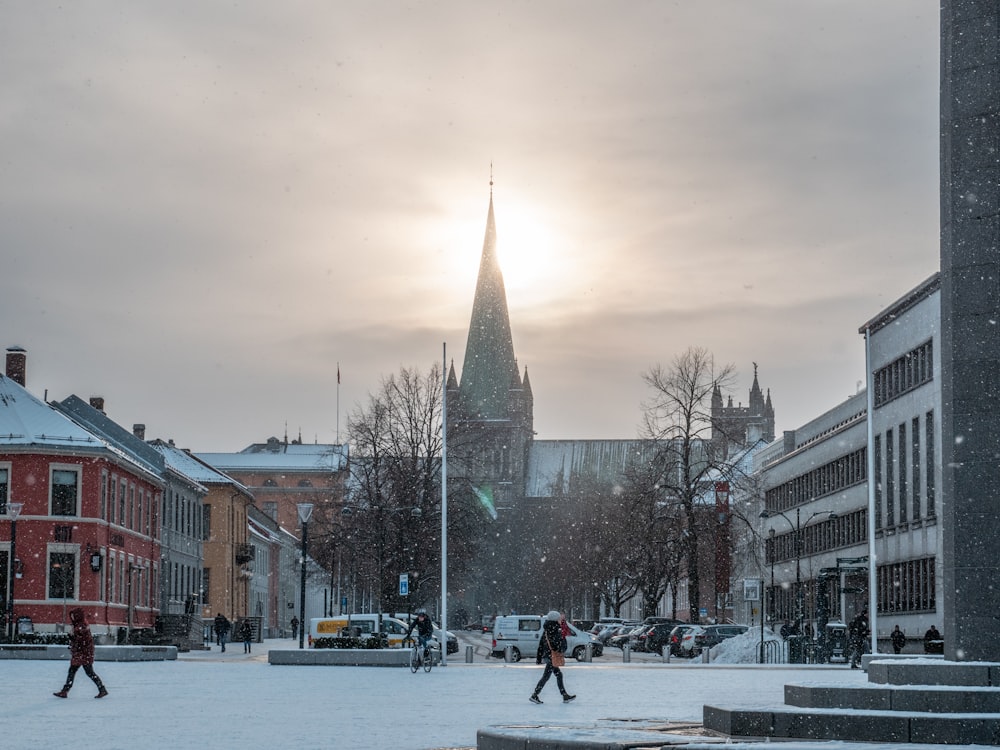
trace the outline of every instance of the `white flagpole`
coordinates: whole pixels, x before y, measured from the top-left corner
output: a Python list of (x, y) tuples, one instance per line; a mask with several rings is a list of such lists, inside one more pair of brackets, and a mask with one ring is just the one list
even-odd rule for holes
[(441, 649), (441, 664), (446, 666), (447, 660), (447, 513), (447, 367), (446, 341), (443, 345), (442, 394), (442, 455), (441, 478), (441, 624), (442, 632), (440, 641)]

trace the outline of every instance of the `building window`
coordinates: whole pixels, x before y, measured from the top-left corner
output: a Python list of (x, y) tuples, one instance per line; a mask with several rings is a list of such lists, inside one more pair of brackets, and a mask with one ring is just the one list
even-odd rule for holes
[(272, 519), (277, 521), (278, 503), (274, 501), (265, 501), (262, 505), (262, 509), (263, 513)]
[(76, 599), (75, 591), (76, 581), (76, 555), (72, 552), (50, 552), (48, 564), (48, 599)]
[(908, 498), (907, 483), (908, 479), (906, 461), (907, 454), (906, 437), (906, 424), (904, 423), (899, 425), (898, 432), (898, 464), (899, 502), (898, 506), (899, 514), (899, 522), (902, 524), (907, 522), (907, 502)]
[(8, 511), (7, 507), (9, 495), (9, 468), (4, 467), (0, 469), (0, 515), (6, 515)]
[(78, 469), (55, 469), (51, 469), (51, 515), (58, 516), (78, 516), (78, 499), (79, 473)]
[(935, 561), (933, 557), (898, 562), (878, 566), (876, 573), (878, 598), (877, 604), (879, 613), (935, 612), (936, 608), (936, 594)]
[(933, 345), (931, 339), (891, 363), (873, 373), (873, 398), (875, 409), (933, 379)]
[(118, 491), (118, 503), (119, 507), (118, 514), (118, 521), (119, 525), (124, 526), (126, 525), (126, 509), (127, 503), (126, 499), (127, 493), (127, 484), (126, 480), (122, 479), (119, 484)]
[(107, 493), (108, 475), (106, 471), (102, 470), (100, 483), (99, 506), (99, 518), (106, 521), (107, 505)]
[(116, 475), (112, 474), (110, 480), (108, 498), (108, 508), (109, 514), (108, 521), (112, 524), (117, 524), (116, 503), (116, 489), (118, 482)]
[(913, 417), (911, 425), (911, 452), (912, 474), (912, 517), (914, 521), (920, 520), (922, 515), (921, 510), (921, 437), (919, 426), (919, 417)]
[(201, 598), (200, 604), (206, 607), (209, 603), (210, 581), (210, 568), (203, 568), (202, 571)]
[(202, 541), (209, 541), (211, 536), (211, 504), (204, 504), (202, 507)]
[(926, 475), (926, 512), (928, 518), (936, 518), (935, 458), (934, 447), (935, 442), (934, 435), (934, 411), (928, 411), (925, 417), (926, 451), (927, 460), (926, 464), (927, 468)]
[(886, 430), (885, 437), (886, 464), (885, 468), (886, 502), (886, 526), (890, 528), (895, 525), (895, 469), (894, 446), (892, 430)]
[(874, 524), (876, 529), (881, 529), (883, 520), (882, 505), (883, 498), (882, 475), (882, 460), (881, 439), (881, 435), (875, 435), (873, 441), (874, 463), (874, 503), (875, 513)]

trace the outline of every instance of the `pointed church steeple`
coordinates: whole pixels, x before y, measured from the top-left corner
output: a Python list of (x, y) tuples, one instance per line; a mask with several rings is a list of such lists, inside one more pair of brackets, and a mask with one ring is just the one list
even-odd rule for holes
[(506, 419), (509, 415), (509, 386), (519, 376), (515, 358), (504, 281), (497, 257), (492, 178), (486, 228), (460, 386), (463, 402), (469, 417), (476, 419)]

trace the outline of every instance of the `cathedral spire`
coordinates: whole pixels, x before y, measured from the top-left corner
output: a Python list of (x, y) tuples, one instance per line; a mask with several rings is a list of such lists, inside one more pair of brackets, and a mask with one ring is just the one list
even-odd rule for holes
[(496, 247), (497, 243), (493, 201), (493, 181), (491, 164), (490, 195), (485, 235), (461, 379), (461, 391), (464, 405), (472, 419), (506, 419), (509, 415), (509, 389), (511, 381), (519, 376), (515, 358), (504, 281), (498, 260)]

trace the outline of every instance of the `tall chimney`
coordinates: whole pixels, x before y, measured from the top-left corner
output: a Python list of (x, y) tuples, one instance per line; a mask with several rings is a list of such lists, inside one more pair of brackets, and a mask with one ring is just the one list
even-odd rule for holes
[(133, 435), (139, 439), (145, 441), (145, 432), (146, 428), (145, 424), (137, 423), (133, 425)]
[(12, 346), (7, 348), (6, 353), (6, 376), (23, 387), (26, 385), (26, 350), (18, 346)]
[(89, 403), (91, 407), (99, 411), (103, 414), (104, 412), (104, 398), (100, 396), (91, 396), (89, 399)]

